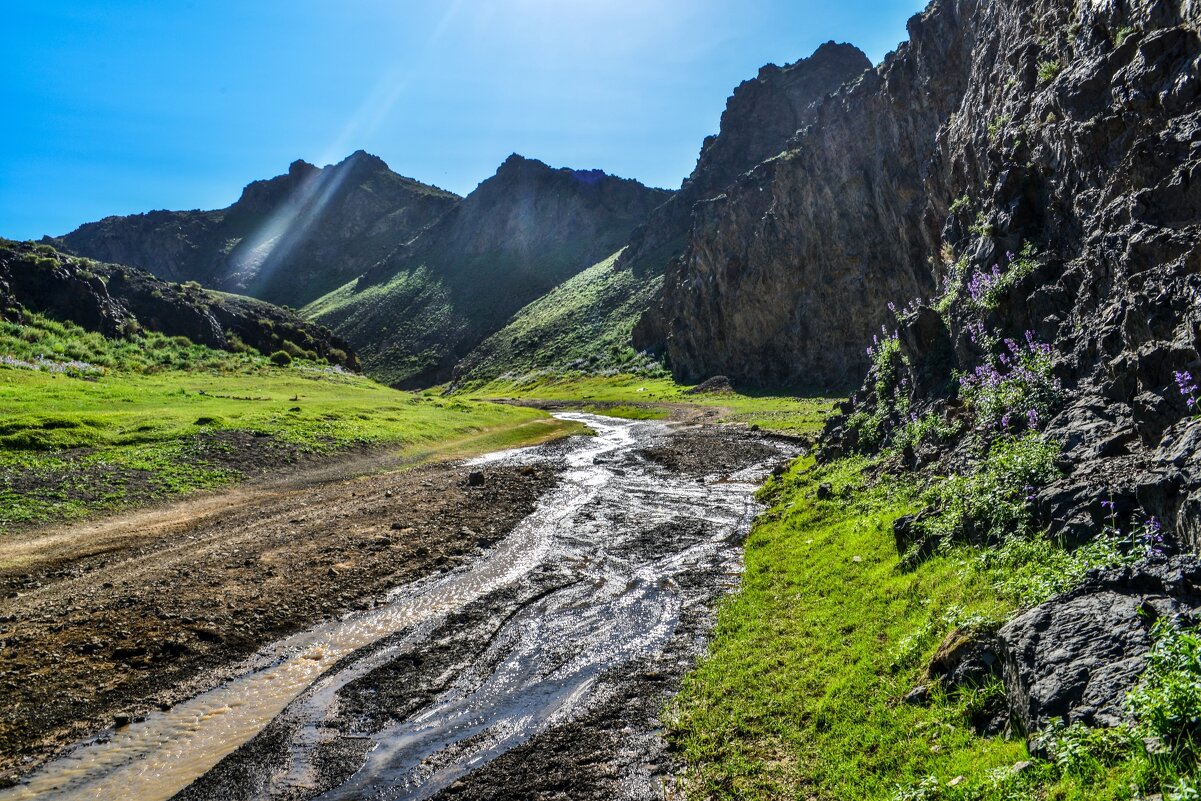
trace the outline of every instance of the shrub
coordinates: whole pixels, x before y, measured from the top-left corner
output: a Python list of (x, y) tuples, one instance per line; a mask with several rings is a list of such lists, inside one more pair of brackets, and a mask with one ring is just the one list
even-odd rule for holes
[(1054, 461), (1060, 450), (1059, 444), (1032, 431), (1019, 438), (1007, 437), (994, 443), (979, 469), (969, 474), (948, 476), (933, 485), (925, 499), (934, 512), (918, 524), (926, 533), (944, 542), (954, 540), (969, 523), (980, 536), (999, 541), (1011, 536), (1029, 534), (1031, 515), (1029, 506), (1032, 491), (1058, 476)]
[(283, 350), (279, 350), (271, 354), (269, 358), (272, 363), (277, 366), (282, 367), (290, 365), (292, 361), (291, 355)]
[(1196, 738), (1201, 732), (1201, 627), (1181, 628), (1170, 619), (1161, 619), (1155, 623), (1152, 632), (1154, 644), (1147, 657), (1147, 667), (1138, 684), (1127, 698), (1128, 708), (1146, 734), (1160, 739), (1164, 745), (1173, 751), (1191, 752)]
[(977, 271), (973, 274), (968, 285), (968, 291), (973, 302), (983, 308), (996, 308), (1006, 291), (1020, 280), (1031, 274), (1038, 265), (1037, 254), (1032, 244), (1027, 243), (1016, 257), (1013, 253), (1006, 253), (1007, 267), (1003, 272), (999, 265), (994, 265), (989, 273)]
[[(1031, 331), (1026, 331), (1024, 344), (1019, 345), (1014, 339), (1004, 339), (1005, 351), (990, 358), (971, 374), (961, 375), (959, 379), (962, 394), (974, 413), (979, 424), (1005, 432), (1015, 428), (1038, 429), (1062, 400), (1062, 384), (1053, 374), (1053, 351), (1049, 345), (1039, 342)], [(985, 340), (982, 344), (989, 344), (981, 327), (971, 328), (973, 341)]]
[(1040, 83), (1046, 83), (1052, 81), (1063, 70), (1063, 64), (1058, 60), (1048, 60), (1041, 62), (1038, 66), (1038, 78)]
[(171, 344), (177, 347), (184, 348), (188, 348), (192, 347), (193, 343), (187, 336), (179, 335), (170, 338)]

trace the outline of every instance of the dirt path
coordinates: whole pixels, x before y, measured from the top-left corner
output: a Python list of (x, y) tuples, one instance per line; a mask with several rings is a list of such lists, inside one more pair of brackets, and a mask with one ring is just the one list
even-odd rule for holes
[(482, 486), (468, 486), (468, 469), (459, 464), (433, 464), (395, 473), (399, 458), (378, 452), (296, 473), (281, 480), (188, 499), (160, 508), (45, 532), (23, 532), (0, 541), (0, 780), (10, 782), (60, 747), (85, 734), (171, 704), (221, 679), (220, 670), (264, 645), (342, 611), (370, 605), (392, 587), (428, 573), (447, 570), (507, 534), (555, 481), (549, 469), (486, 468)]
[(118, 722), (95, 746), (73, 752), (0, 798), (109, 798), (116, 788), (163, 800), (199, 777), (179, 799), (310, 798), (657, 798), (670, 766), (655, 716), (703, 647), (713, 601), (736, 580), (738, 544), (754, 512), (750, 494), (765, 473), (796, 447), (733, 429), (590, 418), (601, 436), (562, 442), (478, 465), (431, 465), (400, 473), (360, 476), (364, 463), (236, 491), (49, 535), (41, 549), (31, 537), (12, 542), (0, 579), (20, 593), (0, 603), (0, 758), (9, 778), (24, 775), (61, 745)]

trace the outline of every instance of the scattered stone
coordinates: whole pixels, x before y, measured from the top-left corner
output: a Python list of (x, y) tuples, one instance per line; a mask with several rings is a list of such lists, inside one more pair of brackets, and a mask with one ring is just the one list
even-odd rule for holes
[(902, 700), (905, 704), (917, 706), (924, 706), (928, 704), (931, 697), (931, 693), (927, 685), (919, 685), (904, 696)]
[(817, 487), (816, 495), (818, 499), (829, 499), (833, 493), (832, 483), (822, 483)]
[(483, 486), (485, 482), (485, 476), (483, 472), (479, 471), (473, 471), (468, 474), (467, 485), (471, 487), (476, 487)]

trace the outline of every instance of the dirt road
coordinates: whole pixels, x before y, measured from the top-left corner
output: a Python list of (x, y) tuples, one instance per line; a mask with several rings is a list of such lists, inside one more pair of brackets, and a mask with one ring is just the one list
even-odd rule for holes
[[(185, 798), (390, 798), (655, 797), (668, 767), (654, 719), (678, 677), (700, 651), (713, 599), (735, 579), (738, 541), (753, 515), (753, 486), (789, 449), (768, 439), (723, 430), (583, 417), (599, 432), (596, 438), (578, 438), (475, 465), (441, 465), (351, 479), (340, 476), (235, 492), (117, 521), (53, 534), (42, 549), (30, 538), (1, 551), (0, 585), (12, 596), (0, 603), (0, 688), (6, 701), (0, 721), (0, 757), (8, 776), (25, 778), (0, 798), (107, 798), (119, 789), (130, 798)], [(101, 738), (30, 774), (30, 767), (63, 744), (100, 730)]]

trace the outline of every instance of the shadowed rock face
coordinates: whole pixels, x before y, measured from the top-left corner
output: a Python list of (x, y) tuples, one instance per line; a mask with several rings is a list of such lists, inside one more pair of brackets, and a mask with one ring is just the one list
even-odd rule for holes
[(502, 327), (514, 313), (552, 288), (619, 249), (636, 226), (672, 193), (593, 170), (554, 169), (539, 161), (512, 154), (488, 180), (428, 229), (381, 261), (360, 278), (305, 309), (356, 345), (370, 373), (399, 386), (422, 386), (448, 379), (456, 362), (489, 335)]
[(970, 76), (974, 38), (961, 24), (966, 4), (943, 3), (910, 23), (911, 40), (877, 67), (812, 110), (806, 125), (783, 153), (761, 164), (721, 195), (697, 207), (684, 255), (668, 271), (662, 315), (668, 357), (678, 377), (695, 381), (717, 373), (751, 384), (830, 387), (852, 385), (867, 368), (864, 343), (882, 323), (888, 301), (928, 293), (934, 288), (930, 257), (938, 252), (936, 239), (920, 225), (927, 204), (925, 180), (940, 128), (960, 105)]
[[(762, 68), (756, 78), (744, 82), (735, 89), (722, 115), (719, 133), (706, 139), (693, 172), (673, 197), (652, 212), (646, 222), (635, 231), (617, 266), (640, 274), (663, 275), (669, 262), (683, 251), (696, 204), (718, 195), (754, 166), (782, 152), (795, 132), (814, 122), (819, 102), (872, 67), (866, 56), (855, 46), (828, 42), (817, 49), (811, 57), (780, 67), (771, 64)], [(661, 352), (664, 345), (661, 312), (652, 309), (635, 332), (635, 343), (639, 348)]]
[(355, 277), (452, 208), (459, 198), (451, 193), (399, 176), (377, 157), (358, 151), (336, 165), (319, 168), (300, 160), (293, 163), (286, 174), (249, 184), (235, 204), (219, 211), (158, 211), (89, 223), (60, 238), (47, 241), (73, 254), (139, 267), (170, 281), (197, 280), (209, 287), (248, 294), (275, 302), (300, 306)]

